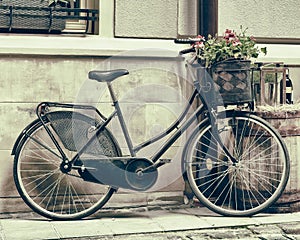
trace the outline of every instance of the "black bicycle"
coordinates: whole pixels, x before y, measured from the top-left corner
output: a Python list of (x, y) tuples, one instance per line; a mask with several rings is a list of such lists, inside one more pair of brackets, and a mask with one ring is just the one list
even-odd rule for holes
[[(183, 112), (171, 126), (160, 134), (136, 146), (133, 146), (118, 100), (112, 86), (112, 81), (129, 73), (124, 68), (110, 71), (89, 71), (89, 79), (107, 85), (115, 110), (106, 118), (99, 110), (92, 106), (47, 102), (39, 103), (36, 111), (38, 118), (26, 127), (17, 139), (13, 148), (14, 162), (13, 174), (17, 189), (26, 204), (39, 214), (51, 219), (79, 219), (89, 216), (104, 206), (119, 187), (139, 191), (144, 191), (151, 188), (156, 182), (159, 172), (159, 168), (171, 160), (161, 158), (170, 147), (192, 124), (197, 124), (185, 144), (182, 156), (182, 171), (192, 190), (201, 203), (216, 213), (229, 216), (247, 216), (259, 213), (269, 207), (279, 198), (287, 183), (289, 174), (289, 156), (284, 141), (272, 126), (254, 113), (252, 100), (225, 103), (230, 109), (220, 110), (222, 99), (218, 97), (214, 82), (206, 70), (194, 61), (188, 61), (188, 66), (194, 73), (193, 83), (194, 89)], [(114, 117), (118, 119), (131, 156), (124, 156), (115, 137), (107, 127)], [(137, 157), (137, 152), (170, 134), (170, 136), (151, 158)], [(192, 104), (197, 98), (202, 103), (187, 117)], [(194, 43), (203, 39), (176, 40), (177, 43)], [(180, 53), (187, 53), (193, 51), (193, 47)]]

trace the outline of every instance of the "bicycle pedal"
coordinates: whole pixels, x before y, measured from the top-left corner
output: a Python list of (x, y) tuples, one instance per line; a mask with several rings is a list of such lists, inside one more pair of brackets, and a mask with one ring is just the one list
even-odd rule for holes
[(164, 164), (169, 163), (173, 160), (171, 159), (159, 159), (160, 162)]
[(169, 159), (159, 159), (159, 163), (158, 163), (157, 167), (159, 167), (166, 164), (171, 162), (173, 160)]

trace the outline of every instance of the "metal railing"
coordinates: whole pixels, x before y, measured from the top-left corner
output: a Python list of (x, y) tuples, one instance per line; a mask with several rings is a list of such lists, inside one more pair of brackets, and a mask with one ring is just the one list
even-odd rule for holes
[[(64, 8), (38, 7), (16, 6), (0, 6), (0, 31), (5, 32), (26, 31), (55, 33), (59, 32), (68, 33), (83, 33), (96, 34), (96, 23), (98, 20), (99, 10), (95, 9)], [(76, 21), (80, 22), (80, 24), (85, 26), (83, 30), (78, 31), (74, 30), (65, 29), (66, 21), (70, 21), (72, 22)]]
[[(265, 62), (263, 63), (257, 63), (258, 65), (251, 70), (253, 70), (252, 75), (254, 75), (257, 71), (257, 80), (254, 79), (254, 96), (256, 101), (258, 105), (271, 105), (286, 104), (286, 75), (290, 69), (295, 68), (300, 68), (300, 65), (296, 64), (285, 64), (282, 62)], [(272, 79), (267, 79), (267, 75), (273, 75)]]

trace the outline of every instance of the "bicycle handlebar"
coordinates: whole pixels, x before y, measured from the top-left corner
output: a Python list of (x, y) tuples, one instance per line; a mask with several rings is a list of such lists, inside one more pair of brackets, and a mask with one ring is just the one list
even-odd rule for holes
[(197, 37), (195, 38), (180, 39), (176, 39), (173, 41), (177, 44), (194, 44), (198, 42), (202, 42), (205, 40), (202, 38)]
[(189, 53), (194, 52), (196, 51), (194, 45), (196, 43), (202, 42), (205, 41), (204, 38), (197, 37), (195, 38), (179, 39), (174, 39), (174, 42), (177, 44), (191, 44), (192, 46), (191, 48), (185, 49), (180, 51), (179, 54), (181, 54), (181, 55)]

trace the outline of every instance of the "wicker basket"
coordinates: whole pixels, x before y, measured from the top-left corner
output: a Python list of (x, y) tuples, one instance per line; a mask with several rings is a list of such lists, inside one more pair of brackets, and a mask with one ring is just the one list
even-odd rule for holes
[(250, 60), (242, 60), (234, 59), (232, 60), (228, 60), (216, 63), (209, 70), (211, 76), (215, 84), (216, 95), (219, 104), (230, 105), (245, 103), (253, 101), (250, 71)]
[[(56, 11), (57, 7), (53, 8), (48, 7), (48, 1), (46, 0), (0, 0), (0, 6), (4, 7), (0, 11), (0, 28), (5, 29), (9, 29), (18, 30), (22, 29), (35, 30), (61, 31), (65, 28), (65, 19), (59, 18), (60, 17), (66, 15), (66, 13), (61, 11)], [(11, 16), (10, 7), (12, 10), (12, 22), (10, 22)], [(18, 7), (24, 7), (28, 9), (18, 9)]]

